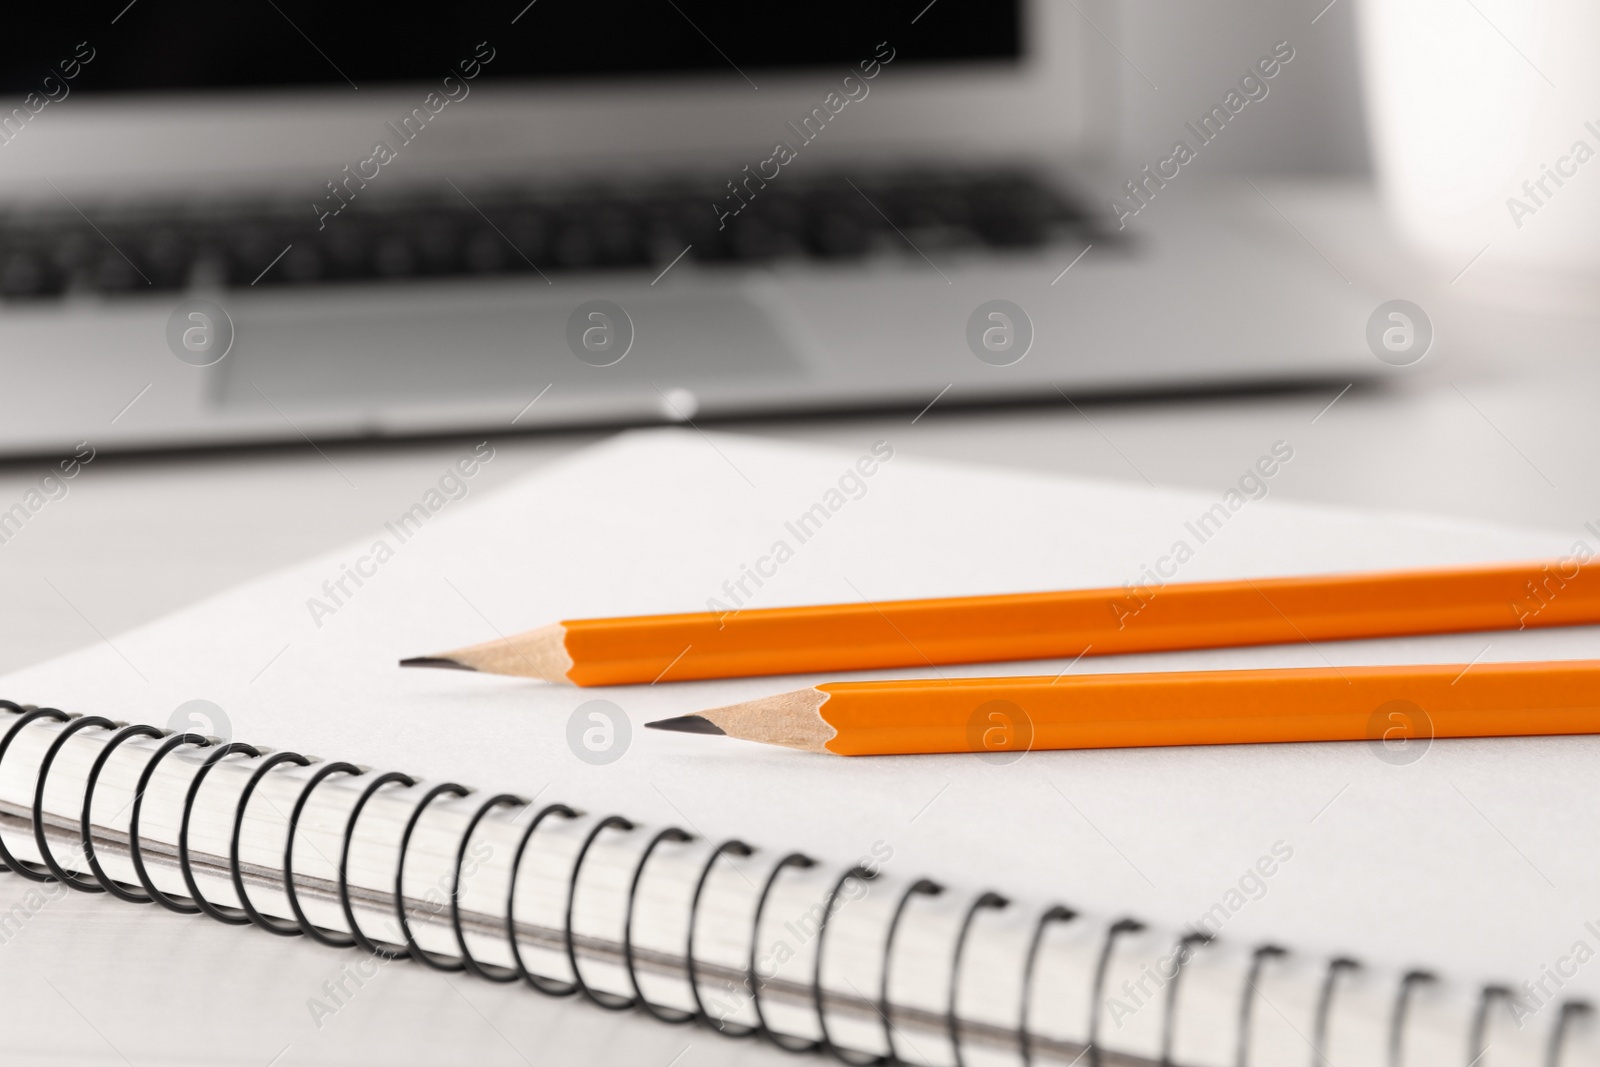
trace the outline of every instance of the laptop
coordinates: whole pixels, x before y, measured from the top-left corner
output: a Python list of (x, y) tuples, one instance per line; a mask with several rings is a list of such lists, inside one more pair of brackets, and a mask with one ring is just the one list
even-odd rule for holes
[(485, 432), (931, 406), (1351, 381), (1378, 368), (1362, 341), (1372, 301), (1342, 280), (1259, 198), (1220, 198), (1110, 171), (1119, 58), (1097, 28), (1115, 24), (1111, 5), (1023, 0), (816, 1), (754, 8), (724, 0), (516, 0), (488, 3), (116, 0), (18, 10), (0, 56), (0, 453), (14, 455), (235, 444)]

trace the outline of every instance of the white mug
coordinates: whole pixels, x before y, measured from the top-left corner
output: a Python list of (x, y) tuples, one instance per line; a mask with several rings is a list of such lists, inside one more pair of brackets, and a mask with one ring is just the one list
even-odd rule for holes
[(1600, 292), (1600, 58), (1600, 3), (1595, 0), (1362, 0), (1360, 26), (1372, 144), (1381, 196), (1398, 231), (1446, 279), (1464, 289), (1521, 303), (1591, 303)]

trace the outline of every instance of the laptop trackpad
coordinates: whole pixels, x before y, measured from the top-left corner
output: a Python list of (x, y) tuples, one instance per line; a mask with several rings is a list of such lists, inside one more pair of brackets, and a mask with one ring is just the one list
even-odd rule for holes
[(437, 298), (351, 302), (281, 302), (237, 311), (234, 347), (220, 365), (215, 402), (232, 408), (274, 405), (293, 408), (420, 403), (530, 394), (552, 384), (565, 392), (641, 392), (654, 388), (756, 385), (806, 377), (805, 366), (763, 306), (738, 293), (635, 296), (623, 303), (624, 317), (577, 297), (525, 299)]

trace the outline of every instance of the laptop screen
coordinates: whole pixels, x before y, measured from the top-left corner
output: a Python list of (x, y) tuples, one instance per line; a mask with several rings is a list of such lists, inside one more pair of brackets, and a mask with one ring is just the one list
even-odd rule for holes
[(732, 80), (758, 82), (753, 73), (778, 68), (852, 67), (891, 47), (896, 64), (1016, 60), (1022, 56), (1020, 0), (889, 0), (868, 4), (845, 0), (753, 4), (745, 0), (519, 0), (490, 3), (421, 3), (390, 0), (228, 0), (111, 0), (99, 3), (29, 4), (7, 13), (7, 32), (0, 36), (0, 90), (15, 95), (37, 90), (44, 76), (76, 70), (72, 91), (103, 92), (351, 86), (436, 80), (467, 62), (493, 55), (480, 73), (495, 80), (725, 74)]

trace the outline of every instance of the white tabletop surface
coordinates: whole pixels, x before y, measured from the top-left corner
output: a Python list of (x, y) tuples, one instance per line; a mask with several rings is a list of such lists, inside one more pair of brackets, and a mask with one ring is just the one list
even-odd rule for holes
[[(725, 425), (718, 428), (850, 449), (887, 436), (901, 455), (954, 459), (1140, 483), (1220, 491), (1279, 438), (1293, 443), (1296, 457), (1271, 484), (1280, 498), (1539, 526), (1583, 537), (1585, 521), (1600, 524), (1600, 436), (1593, 410), (1600, 383), (1594, 352), (1600, 313), (1590, 310), (1518, 311), (1416, 271), (1385, 234), (1370, 192), (1347, 187), (1275, 193), (1274, 201), (1326, 258), (1379, 293), (1414, 300), (1430, 312), (1439, 338), (1421, 365), (1391, 372), (1386, 388), (1312, 393), (972, 410), (937, 404), (913, 422), (911, 413)], [(782, 1055), (711, 1035), (545, 1000), (527, 991), (437, 976), (405, 963), (388, 969), (339, 1016), (312, 1027), (304, 1001), (345, 962), (339, 953), (107, 900), (76, 895), (49, 903), (0, 947), (8, 1045), (26, 1062), (123, 1063), (232, 1063), (401, 1062), (702, 1064), (792, 1062)], [(214, 592), (363, 535), (405, 509), (463, 448), (460, 439), (148, 457), (101, 455), (0, 553), (0, 673), (103, 639)], [(497, 456), (473, 485), (479, 493), (601, 438), (586, 434), (494, 437)], [(43, 470), (0, 463), (0, 506), (19, 498)], [(20, 900), (31, 884), (0, 874), (0, 912)]]

